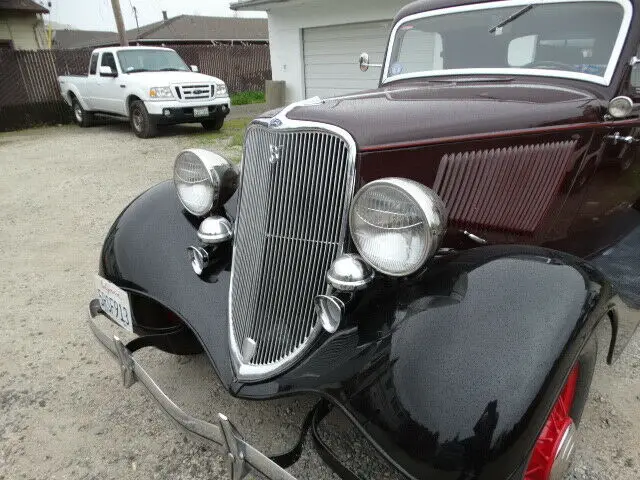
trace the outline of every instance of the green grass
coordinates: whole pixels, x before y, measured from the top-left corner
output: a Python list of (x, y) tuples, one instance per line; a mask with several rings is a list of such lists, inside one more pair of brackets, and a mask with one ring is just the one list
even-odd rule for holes
[[(199, 134), (191, 135), (189, 140), (204, 148), (211, 148), (213, 144), (227, 140), (229, 147), (242, 147), (244, 143), (244, 139), (246, 128), (253, 118), (241, 118), (226, 120), (221, 130), (217, 132), (208, 132)], [(238, 153), (238, 157), (229, 159), (238, 162), (240, 159), (240, 153)]]
[(243, 105), (259, 103), (265, 103), (265, 96), (264, 92), (256, 91), (247, 91), (236, 93), (231, 95), (231, 101), (232, 105)]

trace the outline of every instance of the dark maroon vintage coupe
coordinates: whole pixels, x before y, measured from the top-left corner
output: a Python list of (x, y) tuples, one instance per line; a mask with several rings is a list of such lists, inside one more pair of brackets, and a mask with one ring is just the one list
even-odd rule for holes
[[(149, 345), (178, 355), (204, 351), (223, 384), (234, 397), (262, 400), (313, 393), (319, 400), (301, 427), (302, 440), (309, 428), (321, 455), (343, 479), (358, 478), (317, 434), (317, 426), (331, 409), (341, 412), (387, 463), (408, 479), (451, 480), (560, 480), (568, 472), (596, 360), (596, 328), (605, 326), (609, 364), (615, 360), (632, 336), (640, 319), (640, 21), (637, 2), (626, 0), (534, 0), (478, 1), (420, 0), (401, 10), (393, 24), (377, 90), (336, 98), (313, 98), (261, 116), (248, 126), (241, 168), (206, 150), (186, 150), (175, 159), (174, 178), (143, 193), (122, 212), (107, 235), (100, 258), (97, 297), (90, 305), (91, 317), (102, 315), (139, 336), (127, 344), (108, 336), (91, 320), (95, 335), (120, 361), (125, 385), (142, 382), (169, 415), (196, 437), (223, 446), (233, 480), (254, 472), (271, 479), (293, 480), (285, 469), (299, 458), (302, 442), (293, 450), (270, 458), (247, 443), (223, 414), (210, 423), (189, 416), (170, 401), (132, 354)], [(372, 68), (367, 54), (361, 55), (360, 69)]]

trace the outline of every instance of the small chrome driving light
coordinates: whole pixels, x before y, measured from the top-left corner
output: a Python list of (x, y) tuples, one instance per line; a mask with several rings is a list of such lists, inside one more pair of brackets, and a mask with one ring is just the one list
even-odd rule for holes
[(613, 118), (618, 119), (626, 118), (630, 116), (633, 112), (634, 103), (632, 99), (626, 96), (619, 96), (611, 100), (608, 107), (608, 112)]
[(334, 333), (338, 328), (342, 320), (344, 309), (344, 304), (336, 297), (324, 295), (319, 295), (314, 298), (315, 311), (318, 316), (322, 326), (328, 333)]
[(344, 254), (335, 259), (325, 276), (329, 284), (337, 290), (348, 292), (364, 289), (374, 279), (374, 271), (360, 256), (352, 254)]
[(209, 151), (201, 149), (192, 149), (181, 152), (176, 159), (174, 166), (174, 183), (180, 200), (185, 209), (196, 216), (204, 216), (219, 205), (224, 203), (234, 194), (238, 184), (238, 172), (232, 164), (221, 156)]
[(200, 276), (203, 272), (209, 265), (209, 254), (204, 248), (200, 247), (190, 246), (187, 250), (192, 267), (195, 273)]
[(220, 216), (212, 216), (205, 219), (200, 225), (197, 235), (200, 240), (205, 244), (212, 245), (223, 243), (230, 240), (233, 235), (232, 226), (228, 219)]

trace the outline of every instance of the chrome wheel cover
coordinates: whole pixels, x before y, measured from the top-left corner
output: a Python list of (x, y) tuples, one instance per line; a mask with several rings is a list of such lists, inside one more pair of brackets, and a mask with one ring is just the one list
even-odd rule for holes
[(83, 120), (83, 113), (80, 104), (76, 103), (74, 109), (74, 114), (76, 119), (78, 123), (81, 123)]
[(134, 129), (137, 131), (141, 131), (142, 129), (143, 119), (142, 114), (139, 109), (135, 109), (133, 112), (132, 116)]

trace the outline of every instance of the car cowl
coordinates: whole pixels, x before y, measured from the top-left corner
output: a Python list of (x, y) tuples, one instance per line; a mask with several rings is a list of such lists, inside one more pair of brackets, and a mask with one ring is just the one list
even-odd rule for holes
[(605, 103), (595, 95), (586, 91), (559, 85), (535, 83), (521, 79), (479, 78), (475, 79), (403, 82), (356, 94), (326, 99), (316, 103), (312, 102), (288, 109), (286, 115), (290, 120), (310, 121), (329, 124), (343, 128), (353, 136), (360, 150), (364, 150), (376, 147), (399, 146), (427, 140), (532, 128), (595, 121), (599, 119), (598, 113)]

